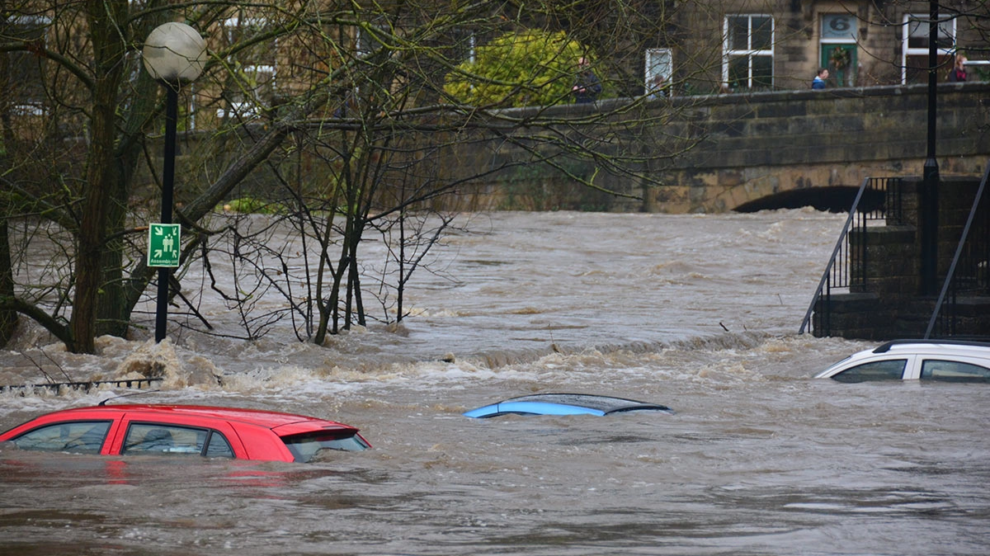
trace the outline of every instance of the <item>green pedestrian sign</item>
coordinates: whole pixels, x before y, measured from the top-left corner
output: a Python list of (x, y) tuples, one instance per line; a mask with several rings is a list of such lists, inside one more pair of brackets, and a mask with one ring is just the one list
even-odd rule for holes
[(179, 266), (180, 241), (180, 224), (163, 224), (151, 223), (149, 229), (149, 235), (147, 261), (147, 267), (170, 267), (175, 268)]

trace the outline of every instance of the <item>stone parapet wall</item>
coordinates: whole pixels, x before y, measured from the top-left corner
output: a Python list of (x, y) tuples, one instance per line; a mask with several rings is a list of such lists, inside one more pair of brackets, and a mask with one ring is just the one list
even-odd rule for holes
[[(892, 177), (922, 174), (927, 148), (927, 88), (916, 86), (753, 94), (747, 102), (719, 107), (710, 114), (712, 137), (700, 149), (675, 162), (665, 180), (673, 185), (672, 191), (658, 192), (670, 206), (688, 211), (721, 212), (765, 196), (790, 190), (824, 186), (858, 186), (865, 177)], [(937, 154), (943, 175), (978, 176), (990, 153), (990, 85), (979, 84), (967, 87), (941, 86), (939, 90), (937, 128)]]
[[(675, 213), (728, 211), (753, 200), (791, 190), (828, 186), (857, 186), (867, 177), (921, 175), (927, 151), (927, 86), (887, 86), (814, 91), (794, 91), (673, 98), (653, 102), (650, 109), (670, 111), (671, 117), (664, 132), (672, 136), (698, 139), (697, 145), (682, 155), (651, 163), (650, 177), (659, 184), (641, 182), (629, 176), (597, 175), (596, 184), (626, 194), (640, 196), (641, 200), (591, 195), (579, 186), (548, 167), (528, 166), (525, 171), (500, 172), (477, 183), (467, 194), (483, 197), (491, 207), (541, 209), (539, 204), (515, 207), (506, 197), (504, 186), (515, 184), (514, 200), (553, 198), (552, 208), (581, 209), (596, 205), (611, 211), (650, 211)], [(990, 83), (943, 84), (938, 87), (937, 153), (942, 175), (978, 176), (990, 155)], [(472, 144), (450, 160), (455, 165), (465, 165), (462, 171), (526, 155), (511, 148), (488, 149)], [(628, 100), (616, 99), (593, 105), (576, 105), (554, 108), (571, 116), (606, 110)], [(576, 161), (571, 169), (576, 175), (593, 176), (594, 165)], [(515, 109), (510, 115), (525, 116), (530, 109)]]
[[(637, 169), (651, 178), (643, 181), (628, 173), (610, 174), (589, 161), (572, 157), (555, 159), (572, 176), (593, 180), (596, 186), (625, 195), (617, 196), (585, 187), (570, 176), (545, 164), (530, 163), (534, 154), (503, 140), (481, 140), (467, 131), (463, 137), (451, 137), (441, 156), (445, 178), (475, 176), (483, 169), (511, 166), (461, 185), (455, 193), (437, 198), (435, 208), (451, 210), (583, 210), (624, 212), (709, 213), (729, 211), (749, 202), (785, 192), (797, 193), (819, 187), (858, 187), (866, 177), (921, 176), (927, 150), (927, 86), (887, 86), (816, 91), (811, 90), (681, 97), (655, 100), (573, 133), (607, 135), (606, 130), (626, 130), (622, 149), (640, 149), (642, 156), (657, 157)], [(990, 82), (939, 85), (937, 154), (942, 176), (979, 176), (990, 155)], [(212, 138), (210, 134), (192, 133), (181, 135), (176, 180), (177, 200), (184, 201), (204, 187), (202, 170), (192, 158), (205, 154), (221, 159), (232, 155), (204, 148)], [(564, 121), (571, 118), (591, 122), (596, 115), (630, 107), (631, 99), (609, 99), (595, 104), (509, 109), (500, 114), (511, 119), (532, 117), (538, 113)], [(248, 193), (274, 191), (278, 180), (262, 166), (252, 174), (241, 189)], [(623, 117), (633, 122), (645, 114), (665, 124), (655, 129), (636, 129), (635, 122), (626, 126)], [(299, 162), (307, 179), (320, 181), (320, 164), (303, 159)], [(636, 133), (674, 138), (669, 144), (637, 142)], [(251, 141), (247, 133), (228, 148), (245, 148)], [(283, 175), (296, 175), (295, 160), (288, 160)], [(154, 196), (154, 178), (142, 175), (150, 196)], [(687, 144), (692, 147), (677, 156), (669, 155)], [(162, 152), (154, 144), (149, 152)]]

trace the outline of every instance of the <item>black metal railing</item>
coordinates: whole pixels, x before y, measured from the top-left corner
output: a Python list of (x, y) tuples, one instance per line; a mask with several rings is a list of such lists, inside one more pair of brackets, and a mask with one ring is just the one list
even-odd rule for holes
[(821, 301), (816, 331), (827, 337), (831, 334), (831, 295), (833, 289), (847, 288), (851, 291), (865, 291), (867, 283), (867, 244), (865, 231), (869, 222), (882, 221), (891, 225), (903, 224), (902, 193), (901, 178), (866, 178), (861, 185), (851, 207), (846, 221), (799, 330), (799, 335), (812, 330), (812, 318), (816, 305)]
[(958, 335), (961, 313), (959, 300), (960, 296), (990, 296), (990, 232), (990, 195), (987, 191), (988, 179), (990, 179), (990, 161), (988, 161), (986, 170), (978, 188), (964, 228), (925, 333), (924, 338), (945, 338)]
[(79, 390), (87, 392), (94, 388), (106, 385), (117, 388), (132, 388), (141, 389), (150, 387), (155, 383), (162, 382), (164, 378), (158, 377), (153, 378), (142, 378), (95, 381), (65, 382), (51, 382), (35, 384), (15, 385), (0, 385), (0, 392), (4, 393), (18, 391), (24, 393), (31, 391), (47, 390), (54, 393), (64, 390)]

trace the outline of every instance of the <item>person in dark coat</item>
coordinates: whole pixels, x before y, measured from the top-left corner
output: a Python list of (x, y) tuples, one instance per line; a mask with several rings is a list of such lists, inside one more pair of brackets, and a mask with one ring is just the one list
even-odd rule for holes
[(590, 64), (586, 58), (580, 57), (578, 63), (578, 73), (576, 81), (572, 89), (576, 103), (589, 103), (594, 102), (602, 91), (602, 86), (600, 81), (590, 68)]
[(966, 57), (962, 55), (956, 55), (955, 62), (953, 67), (948, 74), (948, 82), (966, 82), (968, 75), (965, 67)]

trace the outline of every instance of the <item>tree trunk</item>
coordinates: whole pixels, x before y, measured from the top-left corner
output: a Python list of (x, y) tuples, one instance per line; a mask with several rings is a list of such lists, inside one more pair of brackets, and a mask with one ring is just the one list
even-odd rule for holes
[(106, 222), (105, 227), (109, 232), (110, 237), (104, 242), (100, 261), (102, 274), (101, 285), (98, 295), (96, 335), (109, 334), (120, 337), (125, 337), (128, 329), (129, 313), (125, 302), (123, 278), (123, 261), (124, 239), (120, 233), (124, 228), (126, 216), (126, 203), (128, 195), (128, 188), (117, 172), (111, 180), (111, 190), (106, 208)]
[[(14, 293), (13, 271), (11, 263), (7, 216), (10, 212), (3, 196), (0, 196), (0, 300), (7, 298), (13, 299)], [(8, 149), (12, 149), (14, 144), (14, 137), (9, 116), (10, 103), (0, 99), (0, 116), (2, 120), (3, 135), (0, 139), (0, 173), (4, 173), (8, 168)], [(10, 308), (0, 308), (0, 348), (4, 348), (11, 338), (17, 323), (17, 312)], [(10, 89), (10, 79), (7, 56), (3, 54), (0, 58), (0, 91), (3, 97), (10, 98), (7, 93)], [(0, 0), (0, 11), (6, 13), (6, 1)]]
[[(103, 286), (99, 292), (97, 315), (97, 335), (108, 334), (124, 338), (128, 332), (133, 305), (128, 303), (128, 285), (124, 276), (124, 255), (125, 243), (122, 234), (126, 224), (128, 203), (137, 166), (143, 155), (143, 139), (145, 129), (154, 122), (153, 117), (158, 104), (160, 85), (146, 72), (135, 66), (131, 70), (139, 73), (134, 87), (135, 91), (126, 113), (122, 135), (116, 147), (114, 168), (108, 213), (107, 227), (109, 236), (102, 257)], [(134, 28), (134, 36), (145, 37), (156, 27), (167, 20), (171, 13), (163, 11), (154, 17), (142, 18), (142, 24)]]
[[(12, 271), (8, 232), (8, 225), (2, 201), (0, 201), (0, 299), (14, 297), (14, 285)], [(12, 309), (0, 309), (0, 348), (4, 347), (10, 340), (17, 326), (17, 313)]]
[(116, 104), (124, 63), (125, 45), (119, 33), (119, 24), (126, 16), (128, 5), (124, 0), (87, 0), (87, 12), (95, 59), (91, 143), (87, 162), (86, 189), (83, 201), (76, 256), (76, 268), (75, 295), (70, 327), (74, 341), (71, 350), (77, 353), (93, 353), (95, 349), (98, 295), (103, 283), (103, 258), (109, 213), (107, 209), (114, 186)]
[[(135, 101), (135, 113), (131, 115), (128, 125), (129, 130), (122, 139), (115, 155), (114, 174), (110, 179), (111, 183), (110, 200), (107, 205), (107, 228), (109, 237), (105, 243), (102, 258), (103, 285), (99, 293), (97, 319), (97, 335), (109, 334), (123, 338), (127, 335), (133, 305), (128, 302), (128, 283), (124, 276), (124, 255), (125, 243), (122, 234), (126, 224), (127, 208), (133, 179), (138, 162), (143, 153), (140, 140), (141, 130), (137, 127), (146, 122), (152, 110), (152, 105), (141, 105), (155, 98), (153, 91), (146, 94), (139, 94)], [(159, 88), (149, 77), (146, 84), (154, 88)]]

